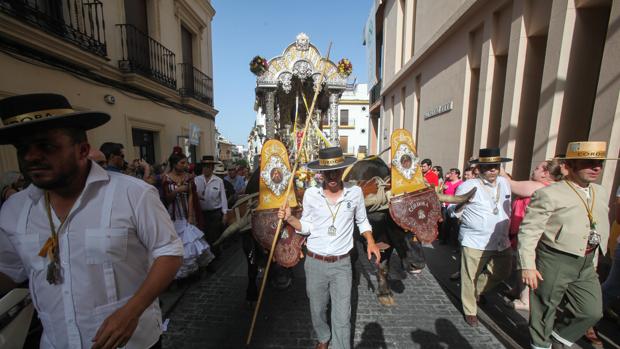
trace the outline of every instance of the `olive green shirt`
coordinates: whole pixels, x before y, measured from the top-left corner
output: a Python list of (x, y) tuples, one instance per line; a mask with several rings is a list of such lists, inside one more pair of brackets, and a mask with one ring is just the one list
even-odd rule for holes
[[(519, 229), (518, 239), (519, 269), (536, 269), (535, 259), (537, 255), (535, 251), (539, 241), (554, 249), (578, 256), (585, 256), (588, 238), (590, 230), (590, 222), (588, 218), (587, 211), (578, 195), (590, 206), (591, 202), (581, 190), (577, 189), (577, 193), (570, 187), (566, 181), (561, 181), (535, 191)], [(595, 199), (593, 213), (596, 224), (596, 230), (601, 238), (599, 248), (602, 253), (606, 253), (609, 234), (608, 204), (604, 188), (596, 184), (590, 184), (591, 194)]]

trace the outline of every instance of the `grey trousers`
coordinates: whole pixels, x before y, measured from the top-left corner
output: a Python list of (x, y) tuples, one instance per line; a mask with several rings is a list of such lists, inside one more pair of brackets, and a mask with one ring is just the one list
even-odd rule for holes
[[(549, 348), (551, 344), (551, 337), (569, 347), (582, 336), (588, 328), (595, 325), (602, 316), (602, 301), (601, 288), (593, 261), (595, 252), (583, 257), (571, 255), (551, 248), (543, 243), (539, 243), (536, 252), (536, 262), (537, 268), (544, 280), (539, 282), (539, 286), (535, 291), (530, 293), (530, 321), (529, 330), (532, 340), (532, 345), (541, 348)], [(565, 308), (571, 313), (565, 315), (561, 321), (556, 321), (556, 309), (564, 298), (567, 302)]]
[[(326, 343), (331, 339), (331, 349), (350, 349), (350, 326), (351, 304), (352, 276), (351, 258), (347, 257), (335, 262), (330, 263), (307, 257), (304, 264), (306, 279), (306, 289), (310, 304), (312, 323), (318, 339), (321, 343)], [(331, 334), (327, 318), (327, 307), (331, 298), (331, 319), (332, 329)]]

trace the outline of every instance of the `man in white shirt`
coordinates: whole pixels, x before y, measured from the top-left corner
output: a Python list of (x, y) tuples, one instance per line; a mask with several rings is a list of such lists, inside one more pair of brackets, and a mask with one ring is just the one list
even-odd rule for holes
[[(315, 349), (327, 349), (331, 337), (332, 349), (343, 349), (350, 348), (350, 323), (352, 278), (351, 261), (349, 255), (353, 245), (354, 222), (367, 241), (367, 252), (369, 261), (374, 254), (377, 264), (380, 260), (380, 252), (374, 241), (370, 224), (367, 218), (362, 190), (359, 186), (345, 185), (342, 181), (343, 170), (355, 162), (355, 158), (351, 157), (344, 158), (341, 147), (333, 147), (320, 150), (319, 160), (306, 164), (311, 171), (323, 171), (323, 187), (311, 187), (305, 191), (303, 201), (303, 211), (301, 219), (292, 216), (288, 207), (279, 211), (279, 218), (285, 220), (301, 234), (308, 235), (307, 244), (307, 257), (304, 265), (306, 276), (306, 289), (310, 304), (313, 326), (319, 341)], [(331, 313), (331, 333), (327, 318), (327, 306), (331, 299)]]
[(456, 195), (461, 195), (468, 192), (473, 188), (477, 188), (475, 195), (469, 202), (463, 204), (449, 206), (448, 211), (455, 217), (461, 219), (459, 235), (459, 240), (462, 246), (461, 261), (461, 298), (466, 322), (471, 326), (478, 326), (477, 309), (477, 301), (480, 296), (497, 285), (510, 274), (512, 263), (509, 236), (509, 224), (511, 213), (511, 191), (509, 182), (503, 177), (498, 176), (501, 163), (512, 160), (500, 157), (499, 148), (487, 148), (479, 150), (479, 158), (469, 162), (477, 165), (480, 170), (480, 177), (463, 182), (456, 190)]
[(202, 212), (204, 217), (205, 227), (205, 233), (206, 239), (209, 244), (213, 244), (219, 237), (222, 232), (222, 225), (228, 206), (223, 180), (217, 176), (213, 174), (214, 167), (217, 162), (213, 156), (204, 155), (201, 162), (202, 168), (202, 175), (195, 177), (194, 180)]
[(240, 195), (244, 193), (245, 189), (245, 179), (241, 176), (238, 175), (237, 168), (235, 165), (230, 165), (228, 168), (228, 174), (224, 179), (230, 182), (233, 186), (235, 190), (234, 200), (235, 199), (236, 200), (239, 196)]
[(161, 315), (157, 298), (173, 279), (182, 262), (183, 247), (154, 187), (134, 178), (105, 170), (86, 158), (90, 149), (85, 132), (109, 121), (109, 115), (96, 112), (74, 112), (64, 96), (52, 94), (34, 94), (6, 98), (0, 102), (0, 116), (5, 126), (0, 128), (0, 144), (13, 144), (16, 148), (21, 169), (33, 184), (7, 201), (0, 212), (0, 235), (5, 243), (0, 244), (0, 290), (6, 291), (29, 278), (33, 303), (44, 327), (41, 348), (149, 348), (161, 346)]

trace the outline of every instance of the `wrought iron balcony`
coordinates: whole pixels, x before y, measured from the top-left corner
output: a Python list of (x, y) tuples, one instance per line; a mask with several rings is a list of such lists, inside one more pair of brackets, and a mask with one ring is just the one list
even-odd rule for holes
[(180, 77), (180, 83), (179, 94), (182, 96), (192, 97), (204, 102), (210, 106), (214, 106), (213, 101), (213, 79), (188, 63), (179, 63)]
[(132, 25), (128, 24), (118, 24), (121, 34), (121, 42), (122, 56), (119, 62), (119, 69), (124, 72), (134, 72), (152, 79), (165, 86), (176, 89), (176, 73), (175, 54), (157, 41), (153, 39)]
[(381, 95), (382, 81), (381, 79), (371, 88), (370, 93), (370, 106), (373, 106), (379, 99), (380, 101)]
[(86, 50), (103, 57), (107, 56), (105, 33), (105, 26), (102, 2), (97, 0), (56, 0), (52, 1), (30, 0), (0, 0), (0, 11), (39, 28), (44, 31), (53, 34)]

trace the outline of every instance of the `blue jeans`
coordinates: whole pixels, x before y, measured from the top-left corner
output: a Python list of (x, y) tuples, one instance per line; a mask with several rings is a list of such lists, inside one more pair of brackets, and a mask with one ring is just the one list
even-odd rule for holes
[(611, 302), (620, 298), (620, 244), (619, 242), (614, 252), (612, 267), (605, 282), (602, 284), (603, 304), (604, 309), (608, 307)]
[[(350, 349), (350, 325), (351, 305), (352, 273), (351, 258), (347, 257), (335, 262), (330, 263), (307, 257), (304, 264), (306, 276), (306, 289), (309, 300), (313, 327), (320, 342), (327, 343), (331, 339), (331, 349)], [(330, 335), (330, 329), (327, 319), (327, 306), (331, 299), (331, 318), (332, 330)]]

